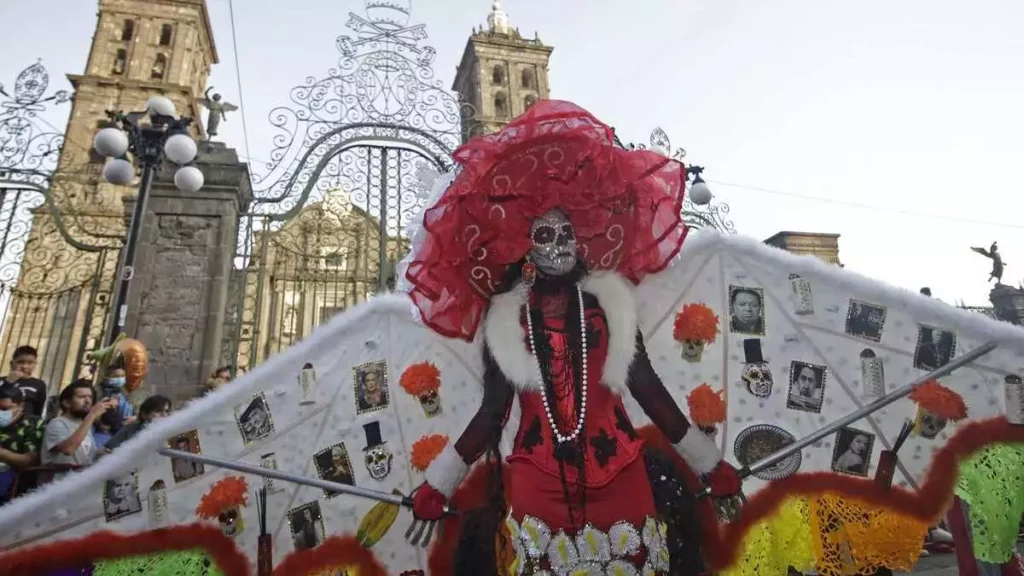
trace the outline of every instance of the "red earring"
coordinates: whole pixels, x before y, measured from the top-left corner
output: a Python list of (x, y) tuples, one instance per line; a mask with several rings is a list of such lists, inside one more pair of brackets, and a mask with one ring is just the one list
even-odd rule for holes
[(532, 288), (536, 280), (537, 274), (536, 265), (530, 261), (529, 256), (527, 256), (521, 272), (523, 285), (527, 288)]

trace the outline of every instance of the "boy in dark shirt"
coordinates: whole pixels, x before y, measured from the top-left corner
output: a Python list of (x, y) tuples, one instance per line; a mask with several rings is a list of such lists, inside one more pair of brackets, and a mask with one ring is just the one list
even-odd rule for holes
[(11, 384), (20, 389), (24, 397), (23, 410), (26, 415), (42, 416), (47, 398), (47, 386), (45, 382), (32, 376), (37, 366), (38, 354), (36, 349), (31, 346), (23, 345), (15, 349), (10, 362), (10, 372), (0, 380), (0, 384)]

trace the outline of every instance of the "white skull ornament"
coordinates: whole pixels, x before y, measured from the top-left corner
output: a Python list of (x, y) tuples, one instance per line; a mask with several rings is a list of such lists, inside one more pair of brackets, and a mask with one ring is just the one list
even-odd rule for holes
[(769, 365), (765, 362), (743, 364), (741, 378), (745, 383), (750, 393), (756, 396), (764, 398), (770, 396), (773, 386), (773, 377)]
[(365, 465), (370, 476), (375, 480), (383, 480), (390, 472), (392, 468), (393, 456), (386, 443), (364, 450), (364, 459)]
[(392, 467), (393, 455), (387, 443), (382, 439), (379, 421), (374, 421), (363, 425), (367, 440), (367, 445), (363, 449), (364, 463), (369, 474), (374, 480), (383, 480), (391, 471)]

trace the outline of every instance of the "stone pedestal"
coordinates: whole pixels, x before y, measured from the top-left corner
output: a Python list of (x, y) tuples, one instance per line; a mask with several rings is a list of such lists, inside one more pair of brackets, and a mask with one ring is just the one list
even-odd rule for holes
[(998, 319), (1018, 325), (1024, 325), (1024, 290), (1006, 285), (997, 283), (990, 293), (990, 299), (994, 308), (994, 313)]
[[(166, 162), (159, 170), (152, 187), (137, 249), (135, 275), (129, 296), (126, 332), (143, 342), (149, 351), (149, 370), (142, 395), (164, 394), (177, 404), (200, 395), (204, 381), (212, 374), (220, 361), (229, 283), (236, 244), (239, 214), (246, 211), (252, 199), (251, 182), (247, 164), (239, 162), (236, 152), (219, 143), (200, 143), (196, 164), (205, 175), (205, 186), (195, 194), (185, 194), (174, 187), (173, 178), (177, 167)], [(132, 214), (135, 197), (124, 198), (126, 214)]]

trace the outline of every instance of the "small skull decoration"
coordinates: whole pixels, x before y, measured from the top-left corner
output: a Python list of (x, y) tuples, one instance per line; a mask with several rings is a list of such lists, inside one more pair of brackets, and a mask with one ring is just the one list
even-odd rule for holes
[(773, 377), (769, 365), (765, 362), (758, 362), (756, 363), (748, 363), (743, 365), (741, 376), (751, 394), (762, 398), (770, 396), (773, 388)]
[(773, 386), (773, 379), (770, 367), (763, 356), (759, 339), (747, 339), (743, 341), (745, 357), (745, 363), (742, 368), (741, 377), (751, 394), (764, 398), (770, 396)]
[(223, 511), (219, 514), (218, 519), (223, 534), (228, 537), (232, 538), (240, 534), (244, 528), (244, 523), (239, 508), (235, 507)]
[(702, 341), (696, 340), (685, 340), (681, 343), (682, 349), (682, 358), (690, 362), (700, 362), (706, 344)]
[(364, 429), (367, 439), (367, 446), (363, 448), (364, 458), (364, 463), (369, 474), (374, 480), (382, 480), (392, 471), (393, 455), (387, 443), (382, 439), (379, 422), (375, 421), (364, 425)]
[(933, 439), (937, 437), (939, 433), (945, 429), (949, 420), (926, 410), (922, 410), (918, 420), (917, 432), (926, 439)]
[(442, 412), (442, 406), (440, 396), (438, 390), (429, 390), (419, 395), (418, 399), (427, 418), (432, 418), (441, 414)]

